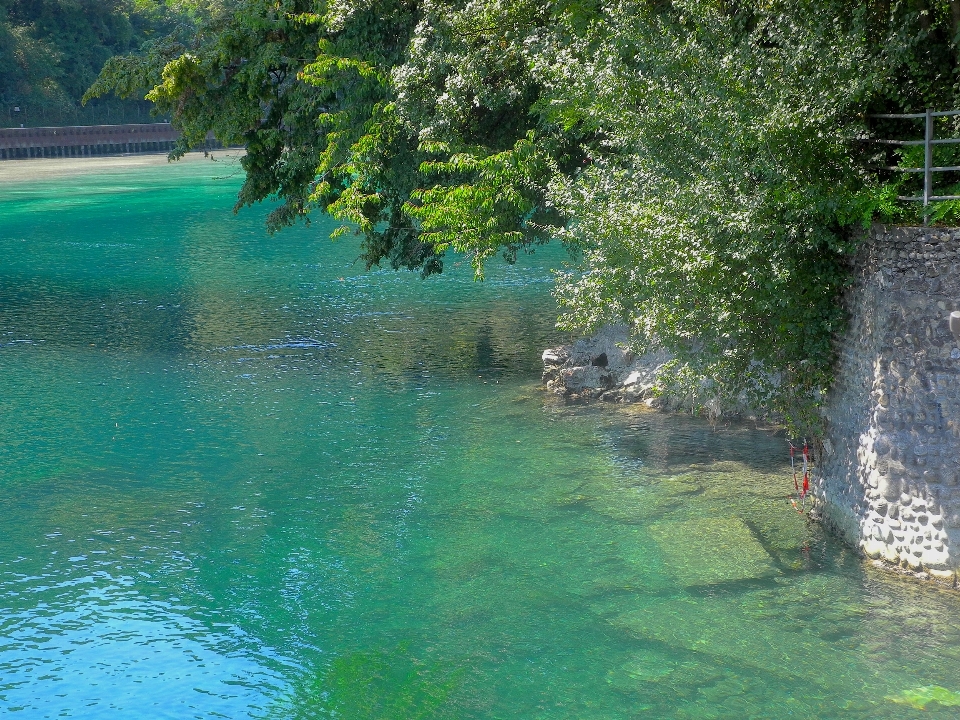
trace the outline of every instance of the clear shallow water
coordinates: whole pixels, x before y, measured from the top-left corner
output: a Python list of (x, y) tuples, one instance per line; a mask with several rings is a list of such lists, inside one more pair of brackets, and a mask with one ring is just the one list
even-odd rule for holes
[(425, 282), (410, 274), (362, 270), (350, 241), (328, 242), (325, 221), (268, 238), (260, 211), (229, 213), (239, 180), (226, 167), (194, 163), (0, 186), (0, 696), (0, 710), (21, 717), (266, 718), (877, 718), (952, 717), (957, 708), (918, 709), (888, 699), (925, 685), (960, 691), (960, 598), (875, 572), (789, 509), (783, 439), (745, 427), (712, 428), (696, 420), (620, 410), (559, 406), (538, 389), (539, 351), (555, 339), (549, 269), (563, 260), (553, 249), (491, 271), (487, 283), (474, 284), (466, 264)]

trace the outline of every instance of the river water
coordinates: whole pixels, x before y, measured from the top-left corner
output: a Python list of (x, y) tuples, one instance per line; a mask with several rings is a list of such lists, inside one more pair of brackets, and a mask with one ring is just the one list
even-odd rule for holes
[(328, 241), (329, 220), (267, 236), (263, 208), (230, 213), (239, 182), (235, 161), (102, 167), (9, 177), (13, 162), (0, 169), (0, 710), (21, 718), (324, 718), (396, 720), (427, 718), (864, 718), (954, 717), (960, 690), (960, 598), (955, 594), (877, 572), (790, 509), (784, 438), (746, 426), (713, 427), (694, 419), (632, 410), (561, 405), (539, 389), (539, 351), (557, 340), (550, 269), (564, 262), (559, 250), (544, 248), (513, 266), (495, 263), (482, 284), (454, 259), (439, 278), (362, 268), (353, 240)]

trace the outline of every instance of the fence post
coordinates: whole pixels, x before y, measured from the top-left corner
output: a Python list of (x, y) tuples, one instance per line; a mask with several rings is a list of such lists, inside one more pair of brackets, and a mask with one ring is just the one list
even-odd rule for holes
[(929, 225), (929, 218), (928, 207), (932, 193), (932, 144), (934, 133), (934, 120), (931, 109), (928, 107), (925, 112), (924, 164), (924, 195), (923, 199), (924, 207), (924, 226)]

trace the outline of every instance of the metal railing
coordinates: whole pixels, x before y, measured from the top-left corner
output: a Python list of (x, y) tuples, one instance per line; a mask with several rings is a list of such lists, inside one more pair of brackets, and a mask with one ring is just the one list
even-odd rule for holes
[(935, 138), (935, 118), (960, 115), (960, 110), (936, 111), (928, 109), (922, 113), (895, 114), (891, 113), (869, 115), (868, 117), (880, 119), (890, 119), (925, 120), (924, 140), (897, 140), (873, 139), (872, 142), (883, 145), (908, 146), (924, 146), (924, 167), (883, 166), (882, 169), (908, 173), (923, 173), (923, 194), (919, 196), (898, 196), (899, 200), (906, 201), (923, 202), (925, 224), (929, 219), (928, 208), (931, 202), (960, 199), (960, 195), (933, 195), (933, 173), (944, 172), (960, 172), (960, 166), (933, 166), (933, 147), (937, 145), (960, 144), (960, 138)]

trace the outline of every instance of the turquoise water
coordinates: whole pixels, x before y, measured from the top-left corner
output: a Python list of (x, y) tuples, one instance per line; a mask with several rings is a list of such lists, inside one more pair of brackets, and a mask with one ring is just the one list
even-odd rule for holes
[(789, 508), (783, 437), (745, 426), (712, 427), (698, 420), (606, 407), (563, 406), (539, 389), (539, 351), (556, 340), (550, 270), (564, 260), (550, 248), (511, 266), (495, 265), (486, 283), (473, 283), (467, 262), (425, 282), (410, 274), (363, 269), (352, 241), (329, 242), (325, 220), (271, 237), (263, 232), (264, 209), (229, 212), (239, 181), (228, 163), (191, 162), (0, 185), (0, 668), (0, 708), (12, 717), (143, 718), (872, 718), (953, 717), (958, 709), (925, 703), (924, 686), (960, 691), (960, 600), (957, 595), (876, 572)]

